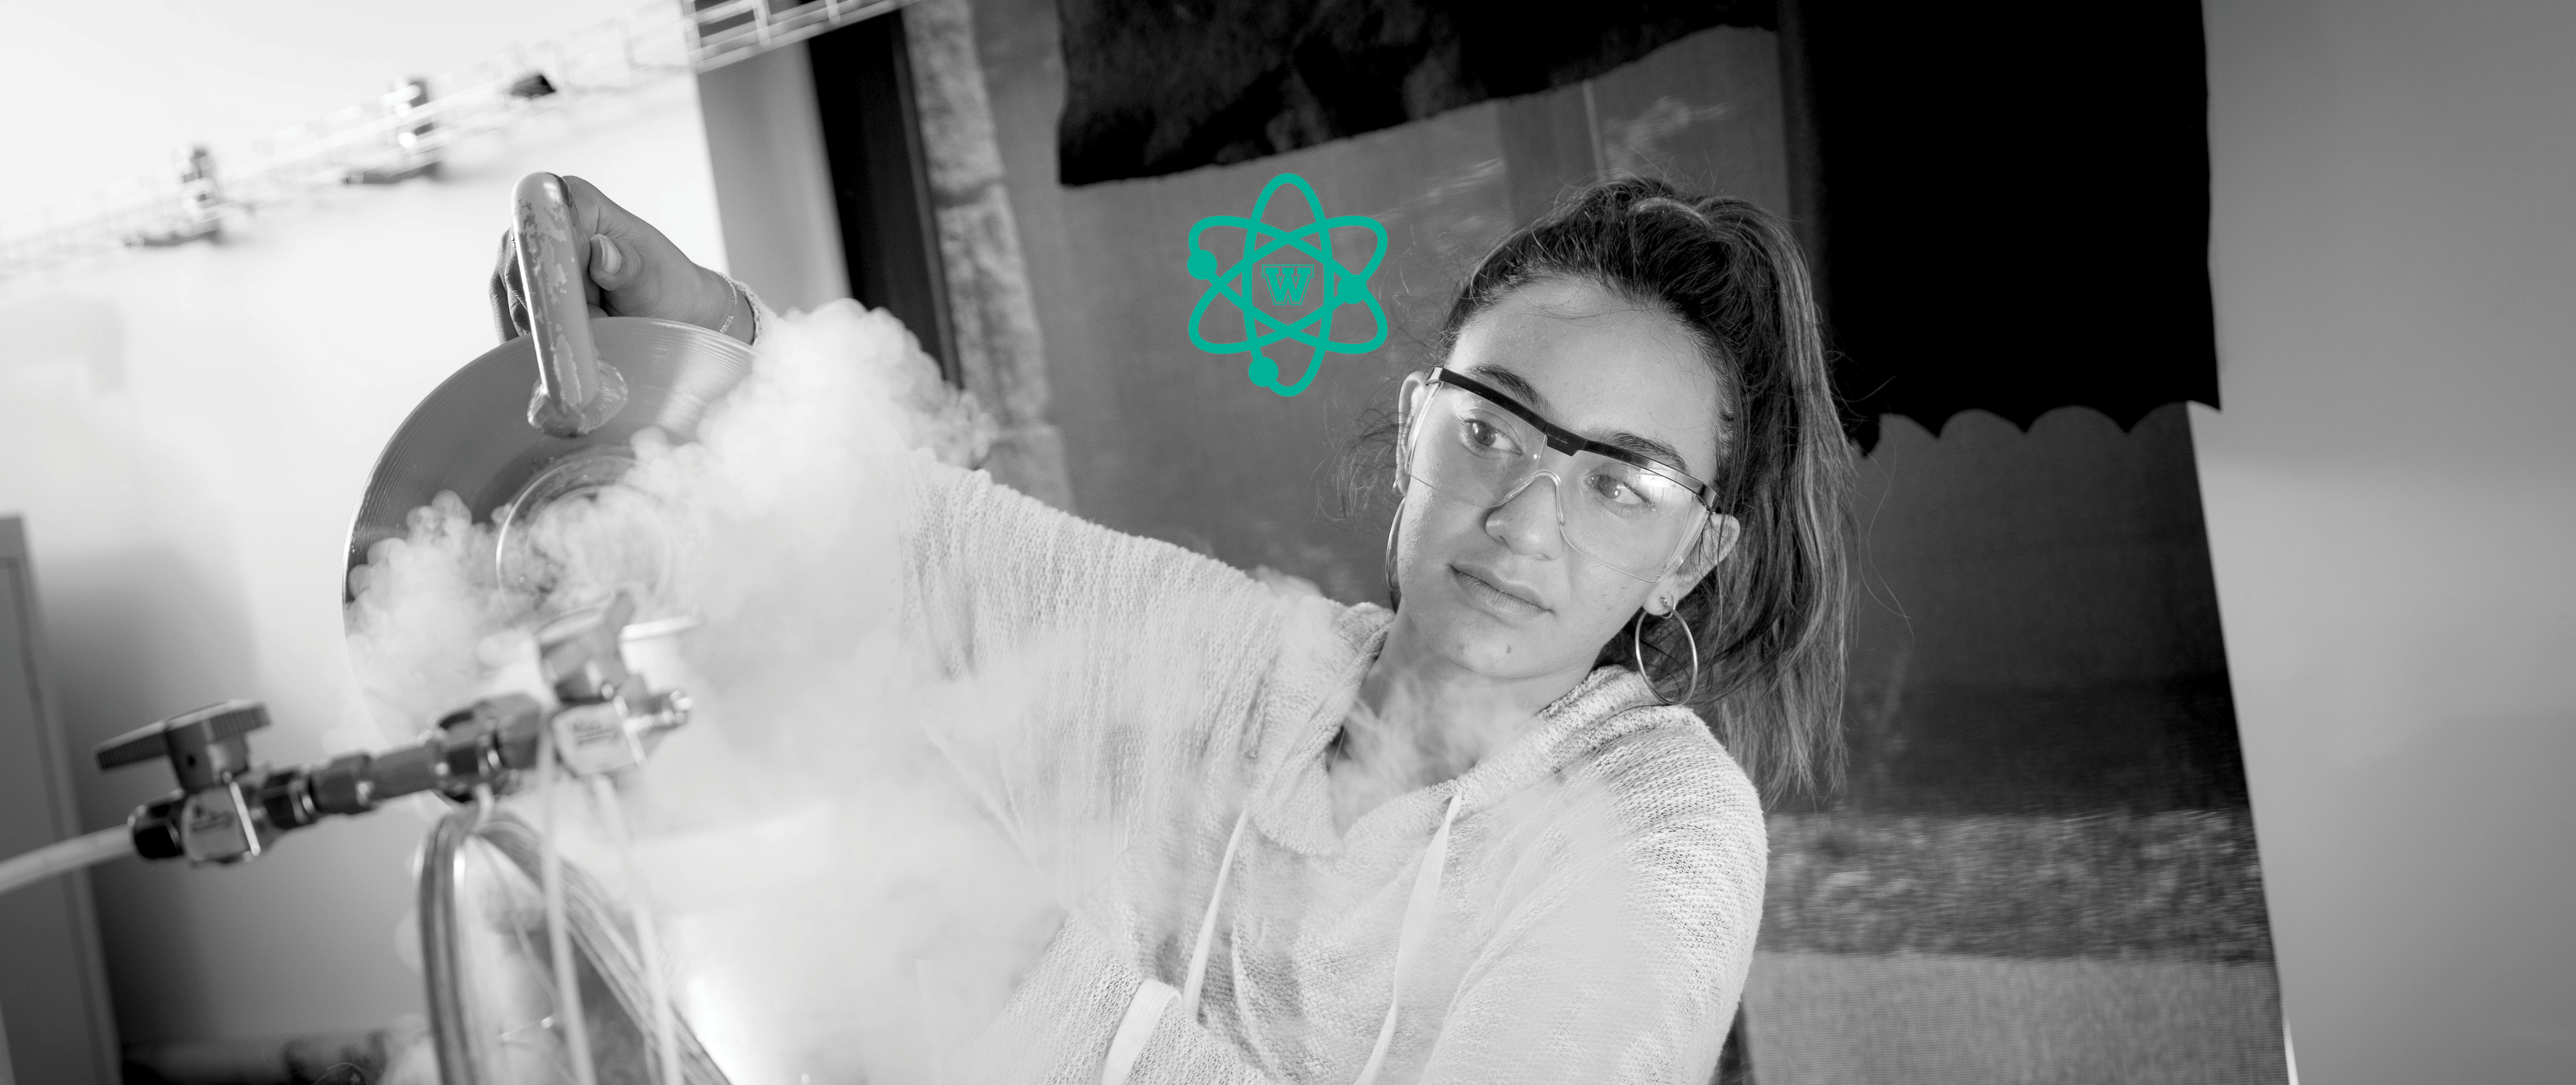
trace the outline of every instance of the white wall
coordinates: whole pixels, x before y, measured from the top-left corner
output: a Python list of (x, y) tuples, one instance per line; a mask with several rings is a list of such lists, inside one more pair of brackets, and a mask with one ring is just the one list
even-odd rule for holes
[(2567, 413), (2576, 402), (2576, 62), (2576, 7), (2561, 0), (2472, 0), (2443, 4), (2230, 0), (2207, 4), (2215, 282), (2224, 409), (2194, 418), (2208, 521), (2290, 1024), (2304, 1078), (2317, 1083), (2561, 1082), (2576, 1076), (2576, 754), (2576, 465)]
[[(26, 515), (66, 724), (77, 749), (163, 715), (227, 696), (266, 699), (277, 725), (254, 743), (268, 760), (292, 763), (383, 740), (359, 720), (342, 641), (339, 601), (343, 548), (362, 485), (385, 438), (437, 381), (494, 344), (483, 291), (515, 178), (537, 168), (588, 176), (703, 262), (722, 267), (724, 251), (693, 80), (675, 77), (636, 97), (588, 104), (455, 159), (445, 181), (330, 192), (310, 205), (268, 216), (228, 244), (128, 254), (35, 284), (0, 284), (0, 511)], [(407, 963), (412, 853), (427, 823), (399, 810), (290, 835), (272, 855), (236, 870), (125, 862), (102, 869), (95, 881), (122, 1033), (127, 1041), (231, 1038), (374, 1027), (421, 1006), (419, 975)], [(14, 24), (0, 94), (39, 90), (76, 124), (13, 109), (0, 122), (0, 160), (90, 168), (160, 139), (152, 67), (179, 71), (195, 96), (170, 108), (192, 116), (276, 111), (237, 126), (260, 133), (378, 92), (392, 74), (454, 66), (500, 50), (511, 37), (503, 3), (387, 7), (301, 2), (236, 13), (255, 27), (232, 38), (121, 25), (62, 26), (49, 61)], [(84, 825), (104, 828), (171, 785), (165, 771), (129, 768), (110, 777), (76, 764)], [(626, 8), (627, 4), (520, 4), (512, 18), (556, 18), (558, 31)], [(114, 65), (91, 94), (70, 78), (91, 63)], [(143, 5), (187, 28), (186, 5)]]
[(814, 308), (824, 302), (851, 296), (807, 47), (799, 42), (698, 76), (698, 90), (722, 214), (730, 272), (780, 312)]

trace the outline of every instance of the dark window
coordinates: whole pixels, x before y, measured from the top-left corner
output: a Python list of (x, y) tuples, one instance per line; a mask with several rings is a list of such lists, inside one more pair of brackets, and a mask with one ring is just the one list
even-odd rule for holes
[(808, 44), (816, 98), (851, 289), (861, 303), (887, 309), (912, 330), (952, 384), (961, 384), (948, 314), (946, 288), (900, 9), (814, 37)]

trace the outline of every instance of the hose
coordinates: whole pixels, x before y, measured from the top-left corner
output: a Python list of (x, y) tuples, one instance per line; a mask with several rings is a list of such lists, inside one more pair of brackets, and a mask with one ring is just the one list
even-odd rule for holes
[(613, 786), (605, 776), (590, 777), (594, 800), (624, 863), (624, 873), (629, 883), (629, 920), (644, 973), (651, 1007), (654, 1059), (659, 1085), (683, 1085), (683, 1071), (676, 1029), (676, 1016), (654, 920), (641, 874), (632, 856), (633, 843)]
[(62, 841), (0, 862), (0, 895), (29, 884), (135, 853), (131, 833), (124, 825)]

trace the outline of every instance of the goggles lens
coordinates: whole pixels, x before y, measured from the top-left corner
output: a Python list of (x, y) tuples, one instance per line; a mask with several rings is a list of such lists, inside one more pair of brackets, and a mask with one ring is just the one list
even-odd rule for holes
[(1475, 392), (1447, 383), (1433, 385), (1411, 426), (1406, 449), (1411, 477), (1442, 495), (1482, 508), (1498, 508), (1543, 475), (1552, 481), (1560, 529), (1568, 546), (1626, 575), (1647, 581), (1661, 576), (1682, 558), (1683, 550), (1707, 521), (1708, 511), (1688, 485), (1660, 472), (1590, 450), (1566, 454), (1550, 448), (1545, 434), (1519, 416)]

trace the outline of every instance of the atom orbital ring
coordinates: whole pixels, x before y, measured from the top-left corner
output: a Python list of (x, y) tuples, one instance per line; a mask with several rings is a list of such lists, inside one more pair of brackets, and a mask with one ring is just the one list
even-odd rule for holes
[[(1366, 284), (1385, 258), (1390, 243), (1383, 225), (1368, 217), (1356, 215), (1326, 217), (1313, 190), (1302, 177), (1292, 173), (1276, 176), (1257, 198), (1253, 216), (1208, 216), (1195, 223), (1188, 236), (1193, 276), (1212, 281), (1192, 311), (1188, 329), (1192, 343), (1207, 353), (1259, 353), (1261, 347), (1287, 338), (1327, 353), (1361, 354), (1384, 344), (1390, 330), (1385, 314)], [(1314, 258), (1333, 281), (1329, 302), (1290, 323), (1273, 317), (1241, 292), (1241, 282), (1262, 257), (1292, 247)], [(1327, 321), (1343, 305), (1360, 305), (1370, 312), (1377, 330), (1366, 342), (1346, 343), (1305, 332), (1308, 327)], [(1208, 342), (1197, 330), (1207, 310), (1221, 296), (1234, 303), (1250, 324), (1245, 340), (1224, 344)], [(1213, 255), (1198, 247), (1199, 235), (1214, 225), (1245, 229), (1248, 242), (1244, 255), (1220, 273), (1213, 265)], [(1282, 186), (1294, 186), (1316, 220), (1306, 226), (1284, 231), (1261, 220), (1272, 198)], [(1378, 242), (1363, 268), (1353, 272), (1330, 251), (1330, 230), (1355, 226), (1369, 230)]]
[[(1366, 216), (1339, 216), (1285, 233), (1254, 220), (1230, 216), (1210, 216), (1200, 226), (1238, 226), (1257, 237), (1278, 236), (1247, 249), (1245, 256), (1215, 279), (1194, 308), (1191, 318), (1193, 341), (1210, 353), (1240, 353), (1288, 338), (1332, 353), (1361, 354), (1382, 345), (1389, 331), (1382, 309), (1370, 298), (1362, 299), (1366, 277), (1373, 273), (1380, 259), (1374, 257), (1362, 271), (1352, 273), (1331, 256), (1301, 242), (1312, 236), (1328, 236), (1332, 229), (1349, 226), (1368, 227), (1379, 234), (1381, 255), (1385, 246), (1384, 229)], [(1291, 247), (1317, 258), (1334, 285), (1327, 299), (1333, 301), (1288, 323), (1272, 316), (1242, 292), (1241, 282), (1263, 256)], [(1250, 334), (1245, 340), (1227, 344), (1209, 343), (1195, 333), (1201, 318), (1218, 297), (1232, 301), (1249, 320), (1270, 330)], [(1370, 311), (1378, 328), (1371, 339), (1350, 344), (1300, 332), (1334, 315), (1342, 305), (1361, 305)]]

